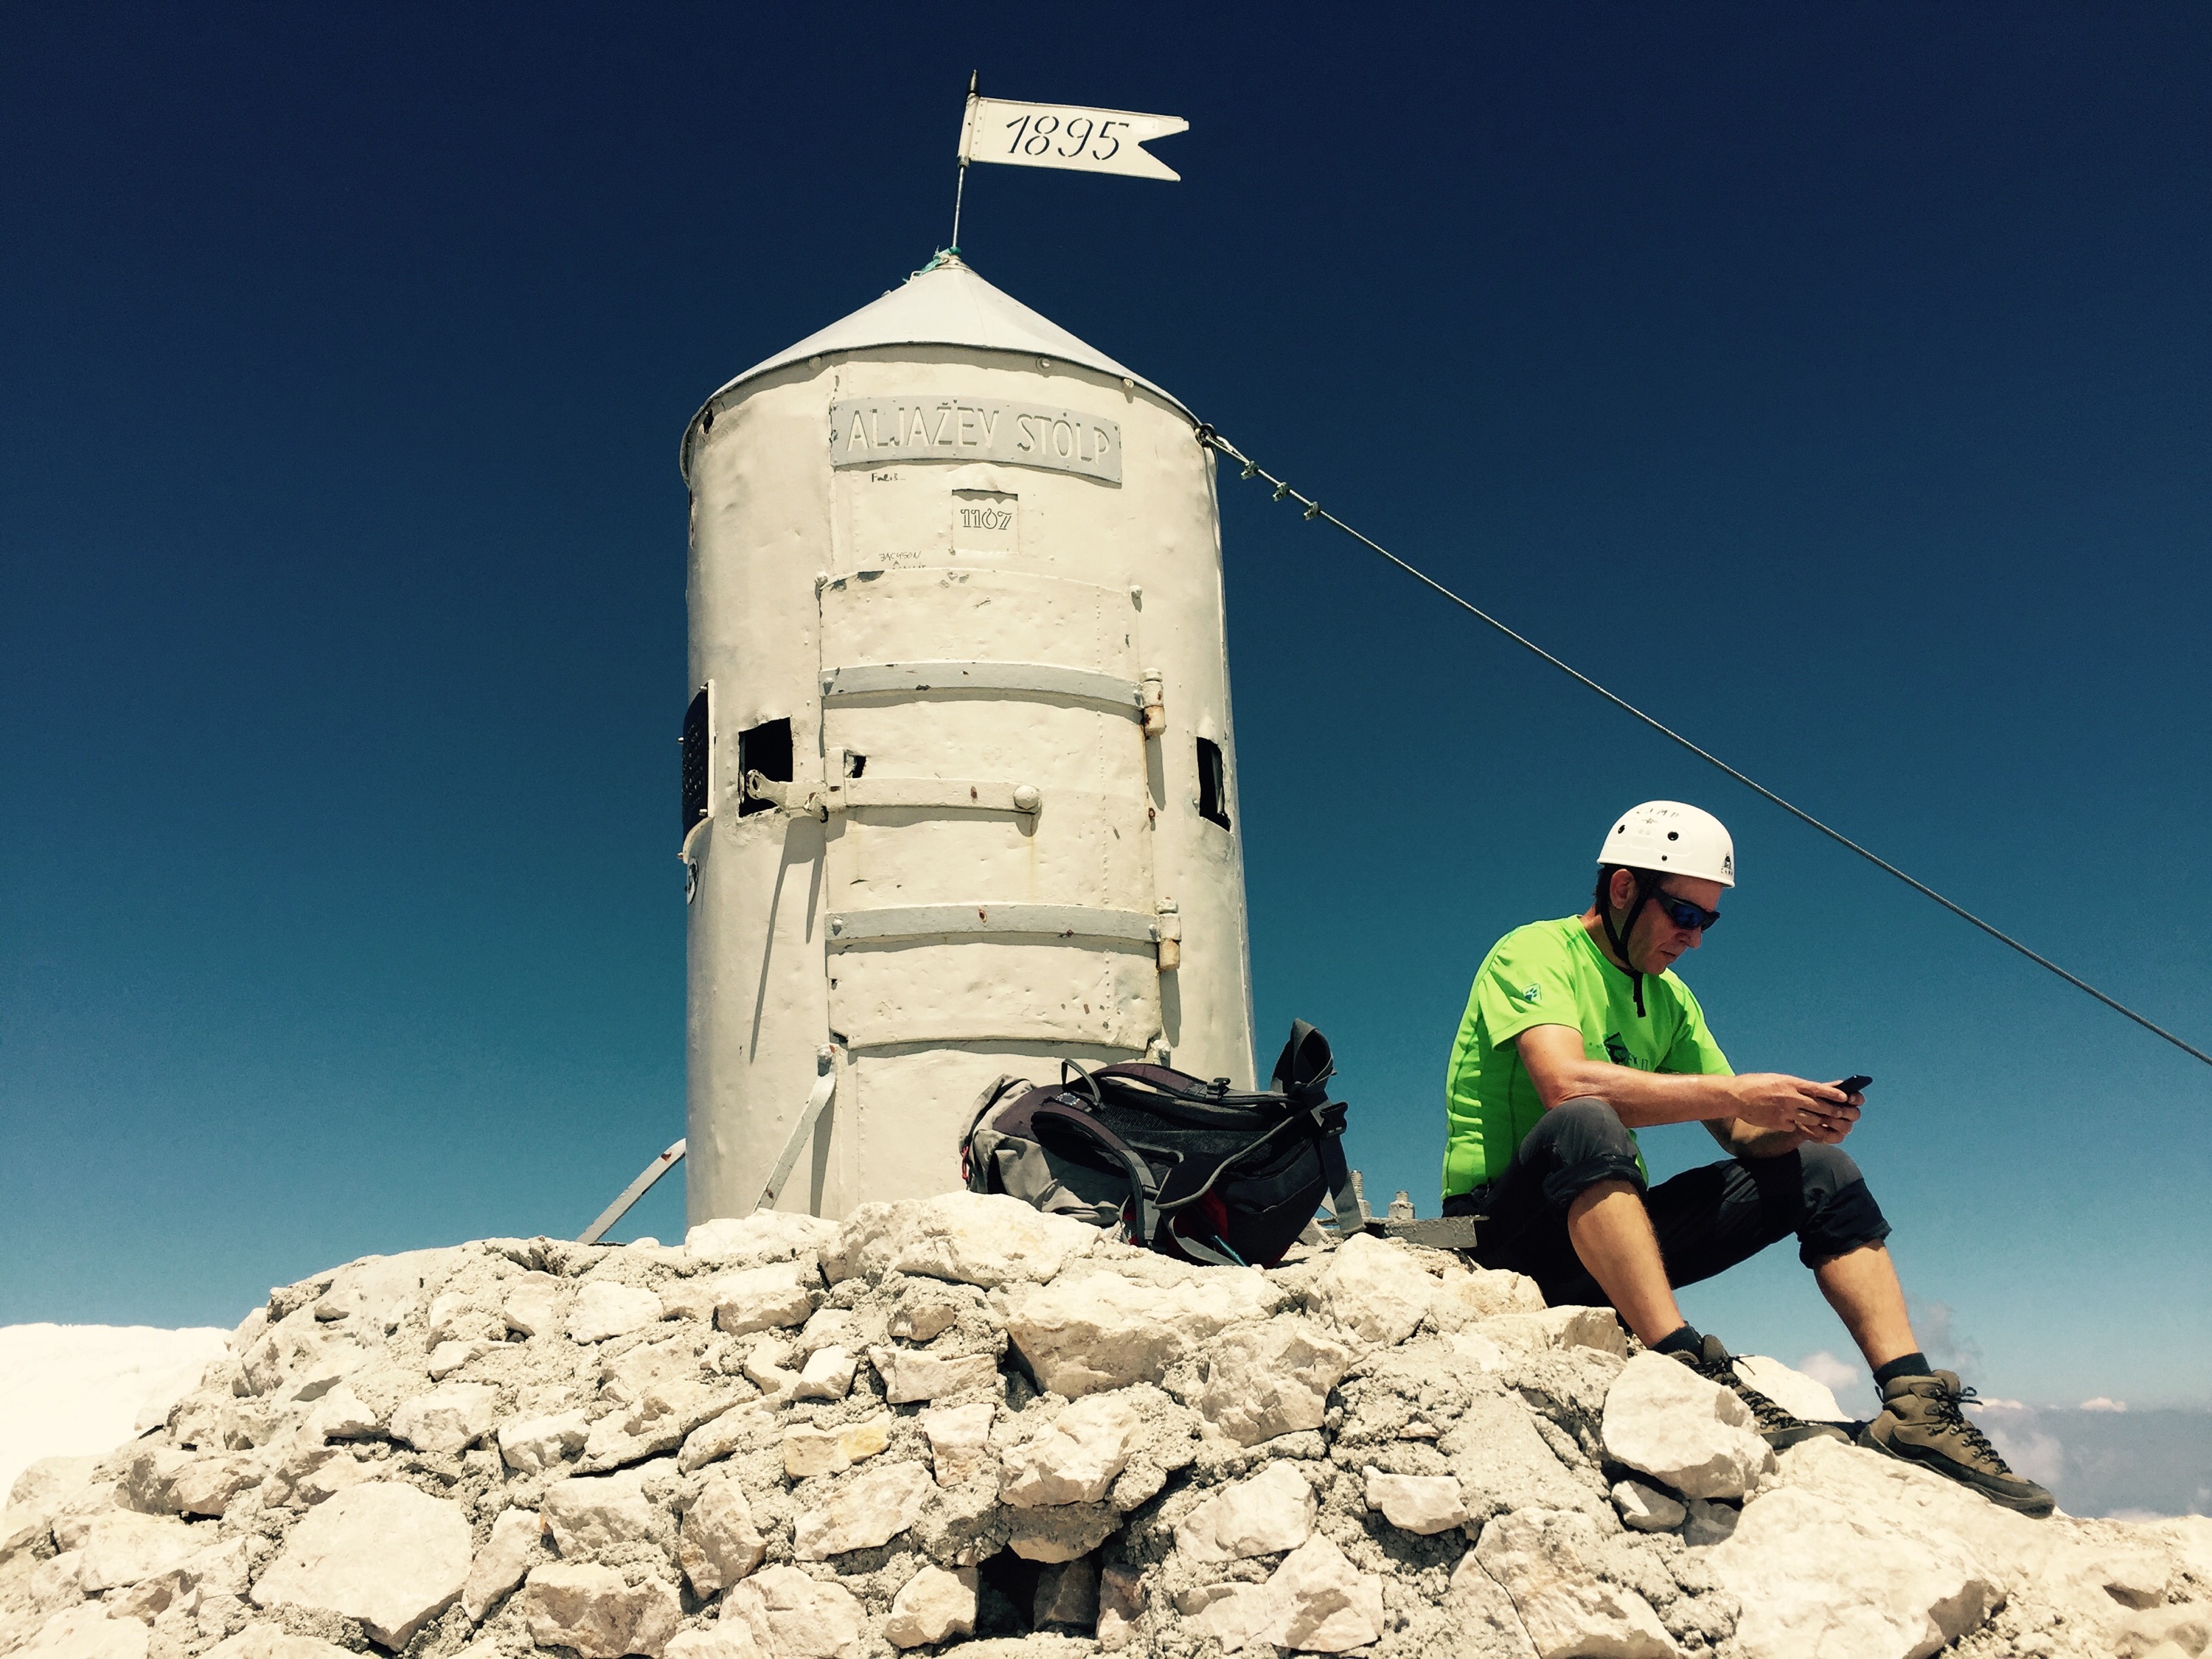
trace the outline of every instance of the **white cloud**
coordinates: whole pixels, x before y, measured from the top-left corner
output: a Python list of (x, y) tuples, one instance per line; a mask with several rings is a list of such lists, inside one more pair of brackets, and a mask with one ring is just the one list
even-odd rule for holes
[(1869, 1375), (1862, 1365), (1824, 1349), (1807, 1355), (1796, 1361), (1795, 1368), (1830, 1389), (1844, 1412), (1855, 1417), (1871, 1417), (1877, 1407)]
[(1970, 1382), (1981, 1365), (1984, 1355), (1978, 1341), (1958, 1328), (1954, 1310), (1946, 1303), (1936, 1302), (1916, 1305), (1911, 1310), (1911, 1320), (1925, 1354), (1939, 1368), (1952, 1370)]
[(2126, 1402), (2100, 1395), (2081, 1401), (2079, 1409), (2087, 1412), (2121, 1413), (2128, 1411)]
[(2035, 1412), (2024, 1407), (1993, 1413), (1995, 1420), (1985, 1419), (1982, 1426), (1994, 1446), (2015, 1472), (2047, 1486), (2057, 1483), (2065, 1469), (2065, 1449), (2059, 1438), (2039, 1428)]

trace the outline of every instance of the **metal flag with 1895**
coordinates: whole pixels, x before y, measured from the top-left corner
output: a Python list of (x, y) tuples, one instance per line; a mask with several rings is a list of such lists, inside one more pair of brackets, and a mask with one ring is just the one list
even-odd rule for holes
[(1020, 102), (971, 94), (968, 100), (958, 156), (963, 167), (970, 162), (1048, 167), (1176, 181), (1181, 176), (1140, 147), (1148, 140), (1188, 131), (1188, 122), (1176, 117), (1093, 107)]

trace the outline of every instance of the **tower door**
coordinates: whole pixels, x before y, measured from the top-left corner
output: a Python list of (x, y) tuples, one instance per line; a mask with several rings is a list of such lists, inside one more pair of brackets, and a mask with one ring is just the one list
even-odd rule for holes
[[(988, 1077), (956, 1079), (952, 1073), (1035, 1067), (1047, 1054), (1138, 1055), (1161, 1033), (1158, 910), (1133, 599), (1128, 592), (1061, 578), (968, 566), (869, 571), (830, 580), (821, 592), (823, 728), (828, 818), (823, 910), (832, 1038), (847, 1048), (867, 1158), (921, 1160), (913, 1190), (939, 1190), (958, 1124), (913, 1122), (902, 1133), (884, 1115), (939, 1115), (948, 1089), (957, 1116)], [(890, 1169), (854, 1172), (864, 1190), (880, 1194), (908, 1186)]]

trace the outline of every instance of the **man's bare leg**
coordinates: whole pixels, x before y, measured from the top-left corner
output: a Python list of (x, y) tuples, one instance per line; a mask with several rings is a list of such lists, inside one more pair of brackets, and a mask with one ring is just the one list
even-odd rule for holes
[(1686, 1324), (1669, 1284), (1656, 1236), (1640, 1194), (1627, 1181), (1607, 1181), (1594, 1184), (1574, 1198), (1567, 1212), (1567, 1231), (1580, 1259), (1634, 1334), (1648, 1346), (1655, 1345)]
[(1839, 1316), (1871, 1369), (1917, 1352), (1919, 1346), (1911, 1328), (1904, 1293), (1892, 1260), (1882, 1244), (1875, 1242), (1820, 1262), (1814, 1271), (1824, 1296)]

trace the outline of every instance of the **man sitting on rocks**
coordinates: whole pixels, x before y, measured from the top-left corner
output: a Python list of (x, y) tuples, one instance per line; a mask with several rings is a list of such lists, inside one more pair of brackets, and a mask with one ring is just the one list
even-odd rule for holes
[[(1478, 1261), (1533, 1277), (1550, 1304), (1611, 1304), (1640, 1340), (1742, 1395), (1777, 1449), (1841, 1430), (1801, 1421), (1741, 1381), (1725, 1346), (1686, 1323), (1672, 1290), (1718, 1274), (1789, 1235), (1867, 1360), (1884, 1403), (1860, 1443), (1936, 1471), (2027, 1515), (2049, 1514), (2051, 1495), (2013, 1472), (1964, 1413), (1958, 1376), (1930, 1368), (1911, 1330), (1899, 1281), (1883, 1242), (1891, 1230), (1852, 1159), (1840, 1150), (1864, 1100), (1832, 1085), (1777, 1073), (1733, 1074), (1691, 991), (1670, 969), (1720, 919), (1715, 905), (1735, 881), (1732, 839), (1718, 820), (1694, 806), (1656, 800), (1636, 807), (1617, 822), (1601, 852), (1594, 902), (1583, 915), (1530, 924), (1505, 935), (1482, 961), (1449, 1066), (1444, 1213), (1481, 1216)], [(1700, 1121), (1730, 1156), (1650, 1188), (1634, 1129)]]

